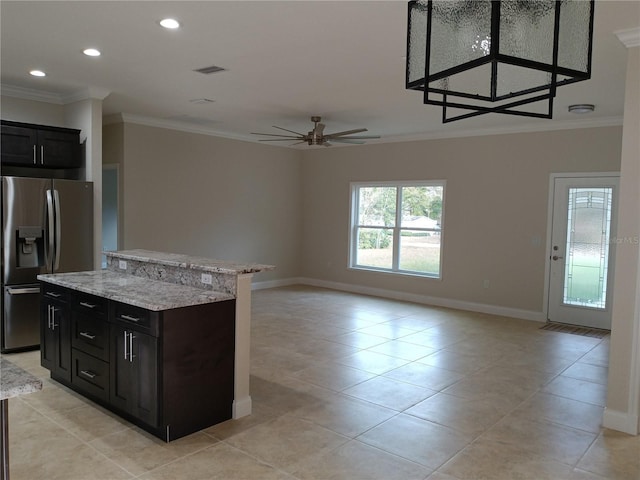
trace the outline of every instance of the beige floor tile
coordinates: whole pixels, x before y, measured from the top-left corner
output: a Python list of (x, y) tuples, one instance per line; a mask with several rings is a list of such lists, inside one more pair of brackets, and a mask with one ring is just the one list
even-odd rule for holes
[(175, 480), (179, 479), (200, 480), (250, 480), (254, 479), (267, 480), (295, 480), (291, 476), (242, 452), (229, 445), (220, 443), (190, 455), (138, 477), (142, 480)]
[(496, 363), (500, 357), (491, 353), (487, 355), (472, 355), (462, 351), (453, 348), (439, 350), (432, 354), (417, 360), (418, 362), (467, 375), (478, 371)]
[(131, 424), (112, 413), (96, 405), (88, 405), (72, 409), (50, 413), (49, 417), (82, 440), (88, 442), (96, 438), (114, 433), (131, 427)]
[(135, 475), (140, 475), (161, 466), (174, 461), (181, 457), (211, 446), (219, 441), (210, 436), (199, 432), (167, 443), (137, 428), (132, 428), (93, 440), (89, 444), (108, 458)]
[(401, 341), (403, 340), (394, 340), (372, 347), (366, 350), (409, 361), (415, 361), (431, 355), (437, 351), (436, 349)]
[(400, 338), (416, 332), (416, 330), (402, 327), (393, 321), (391, 321), (359, 329), (358, 332), (369, 334), (386, 338), (392, 340), (398, 339)]
[(413, 343), (424, 346), (436, 349), (442, 349), (453, 345), (466, 338), (467, 334), (463, 333), (446, 334), (440, 333), (435, 330), (439, 328), (437, 326), (429, 329), (410, 334), (402, 337), (402, 340), (409, 343)]
[(264, 372), (264, 376), (254, 375), (250, 376), (250, 392), (253, 402), (261, 404), (272, 409), (280, 415), (325, 399), (330, 397), (336, 393), (324, 387), (300, 380), (297, 378), (269, 370)]
[(526, 445), (527, 450), (542, 457), (552, 459), (570, 465), (575, 465), (585, 453), (596, 438), (597, 434), (582, 431), (548, 422), (508, 416), (502, 420), (485, 434), (483, 438), (517, 446)]
[(344, 390), (345, 394), (398, 411), (402, 411), (435, 394), (436, 391), (398, 381), (383, 376), (379, 376), (368, 380), (348, 389)]
[(362, 350), (354, 354), (334, 360), (337, 363), (378, 375), (390, 371), (407, 364), (409, 361), (368, 350)]
[(43, 390), (21, 397), (25, 402), (43, 414), (48, 415), (73, 409), (87, 406), (92, 404), (92, 402), (58, 383), (49, 379), (43, 380)]
[(301, 462), (294, 473), (295, 477), (302, 480), (423, 480), (431, 471), (427, 468), (356, 441), (350, 442), (334, 450), (328, 452), (307, 462)]
[(260, 460), (290, 473), (297, 469), (297, 464), (308, 461), (334, 449), (347, 442), (348, 438), (312, 423), (290, 415), (286, 415), (259, 425), (227, 440), (228, 443), (239, 449)]
[(462, 480), (477, 480), (481, 479), (492, 480), (564, 480), (572, 474), (573, 467), (539, 456), (527, 450), (526, 445), (519, 447), (490, 440), (481, 439), (466, 448), (445, 465), (439, 469), (440, 472), (451, 475)]
[(10, 471), (12, 480), (53, 479), (57, 480), (70, 479), (76, 480), (123, 479), (132, 478), (131, 474), (84, 443), (77, 437), (52, 420), (39, 413), (19, 399), (11, 399), (9, 403), (9, 449)]
[(544, 387), (542, 391), (556, 395), (600, 406), (605, 406), (606, 402), (607, 389), (605, 385), (582, 380), (578, 380), (573, 378), (560, 375)]
[(555, 423), (588, 432), (596, 433), (600, 433), (603, 411), (603, 407), (582, 402), (546, 393), (541, 392), (536, 394), (517, 408), (512, 414), (518, 418), (543, 419)]
[(610, 350), (608, 341), (603, 341), (591, 350), (581, 358), (580, 357), (580, 362), (605, 367), (607, 367), (609, 363), (609, 356)]
[(607, 385), (608, 367), (604, 366), (592, 365), (592, 364), (577, 362), (572, 365), (565, 370), (562, 375), (580, 380), (584, 380), (605, 385)]
[(353, 386), (375, 377), (375, 374), (367, 371), (338, 364), (334, 362), (324, 362), (297, 372), (291, 375), (296, 378), (337, 392)]
[(238, 419), (231, 419), (208, 428), (203, 431), (209, 435), (211, 435), (220, 440), (224, 440), (250, 429), (260, 424), (273, 419), (282, 414), (281, 412), (258, 402), (253, 402), (251, 415), (245, 416)]
[(471, 441), (471, 437), (462, 434), (446, 427), (405, 414), (400, 414), (359, 436), (358, 440), (425, 466), (434, 469), (439, 467), (467, 445)]
[(321, 402), (293, 411), (291, 415), (324, 427), (342, 435), (353, 438), (362, 433), (396, 415), (396, 411), (343, 395), (338, 394), (328, 400)]
[(463, 374), (418, 362), (414, 362), (384, 373), (384, 376), (390, 378), (419, 386), (433, 390), (439, 391), (451, 385), (464, 378)]
[(359, 332), (350, 332), (350, 333), (334, 337), (330, 340), (340, 343), (357, 347), (361, 349), (369, 348), (390, 341), (386, 338)]
[(483, 401), (453, 396), (442, 393), (437, 393), (403, 412), (459, 431), (472, 437), (476, 437), (491, 427), (508, 414), (510, 406), (508, 402), (502, 402), (500, 398)]
[(578, 468), (610, 479), (621, 480), (636, 480), (640, 478), (640, 436), (632, 436), (610, 430), (604, 430), (578, 464)]

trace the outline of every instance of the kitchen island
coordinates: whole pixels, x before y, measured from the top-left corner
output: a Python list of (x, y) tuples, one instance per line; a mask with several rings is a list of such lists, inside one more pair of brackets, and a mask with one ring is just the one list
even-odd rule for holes
[(252, 413), (249, 386), (250, 319), (251, 309), (251, 279), (254, 273), (275, 268), (269, 265), (232, 263), (198, 257), (141, 250), (107, 252), (107, 270), (38, 276), (42, 283), (42, 365), (51, 370), (51, 377), (112, 410), (163, 439), (169, 441), (230, 418), (239, 418)]

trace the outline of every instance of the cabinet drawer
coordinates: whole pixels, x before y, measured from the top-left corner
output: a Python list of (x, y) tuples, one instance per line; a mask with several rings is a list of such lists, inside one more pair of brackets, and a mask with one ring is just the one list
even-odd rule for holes
[(43, 296), (48, 299), (53, 299), (62, 302), (67, 302), (70, 296), (70, 292), (68, 289), (47, 283), (48, 282), (41, 282), (41, 292)]
[(108, 324), (104, 319), (82, 311), (75, 311), (73, 315), (72, 328), (72, 335), (71, 342), (73, 347), (86, 353), (106, 361), (109, 357), (109, 335)]
[(109, 397), (109, 365), (107, 362), (97, 359), (74, 348), (72, 351), (72, 384), (79, 389), (104, 401), (108, 401)]
[(155, 336), (159, 336), (159, 313), (134, 306), (117, 302), (113, 302), (113, 321), (120, 325)]
[(105, 298), (83, 293), (77, 293), (74, 299), (74, 303), (77, 310), (87, 314), (104, 317), (107, 312), (107, 308), (108, 300)]

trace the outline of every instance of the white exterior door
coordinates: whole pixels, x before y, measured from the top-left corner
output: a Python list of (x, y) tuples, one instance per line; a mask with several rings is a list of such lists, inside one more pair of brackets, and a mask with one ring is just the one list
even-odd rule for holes
[(606, 329), (611, 329), (611, 320), (617, 203), (619, 176), (557, 177), (553, 179), (551, 248), (549, 258), (548, 320), (554, 322)]

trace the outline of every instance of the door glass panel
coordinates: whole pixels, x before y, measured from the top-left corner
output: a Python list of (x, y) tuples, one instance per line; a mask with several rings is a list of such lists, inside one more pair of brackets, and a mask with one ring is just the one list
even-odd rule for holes
[(567, 240), (565, 260), (564, 289), (563, 304), (568, 305), (579, 306), (600, 309), (606, 308), (607, 276), (609, 264), (609, 255), (612, 191), (611, 186), (602, 188), (569, 188), (567, 234)]

